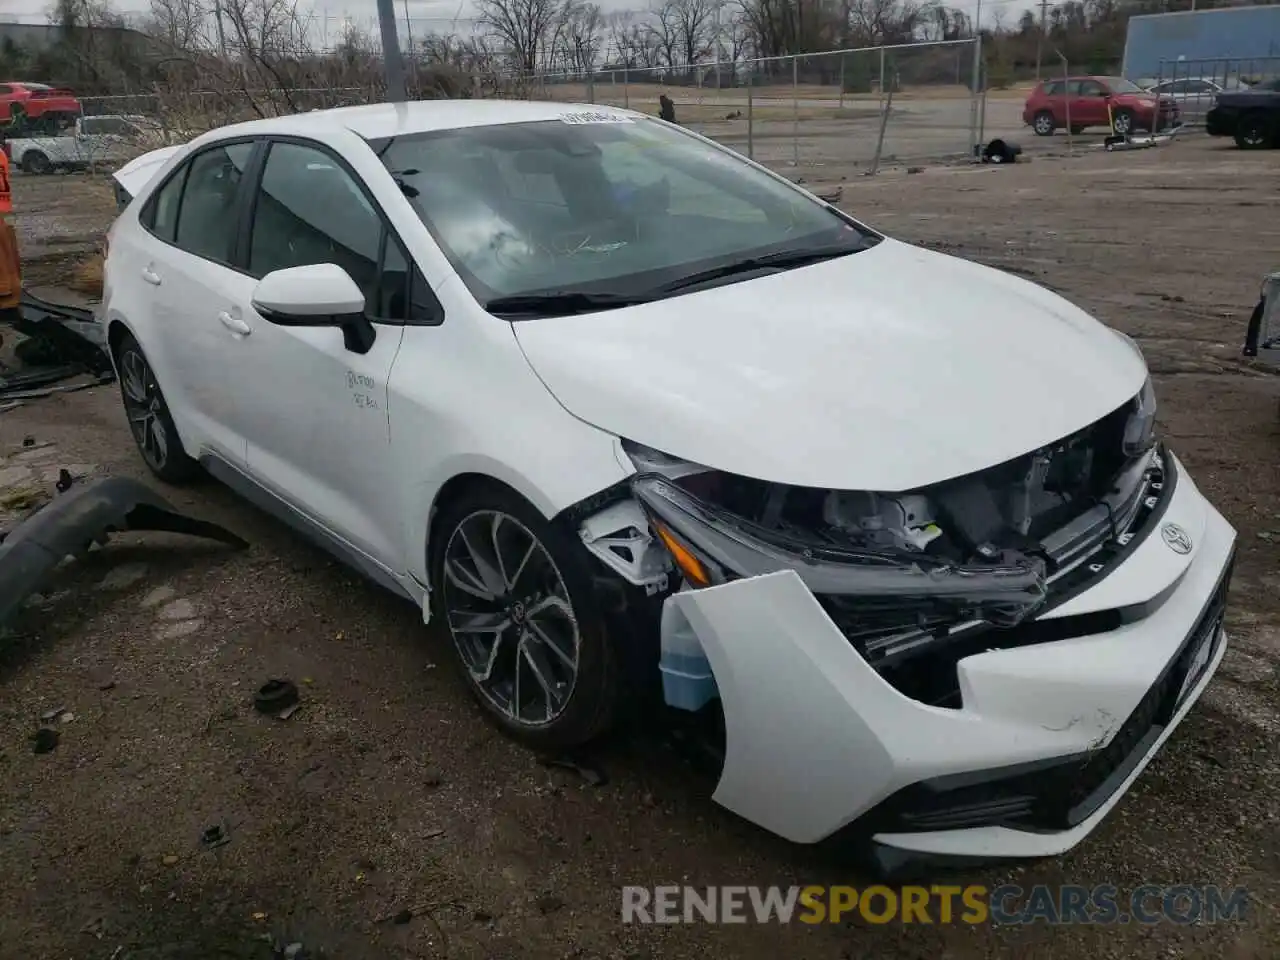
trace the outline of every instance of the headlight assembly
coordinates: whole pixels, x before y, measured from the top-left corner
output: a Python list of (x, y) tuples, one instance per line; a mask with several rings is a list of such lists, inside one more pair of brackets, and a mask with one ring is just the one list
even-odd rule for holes
[(924, 555), (872, 550), (859, 550), (804, 540), (761, 527), (700, 500), (669, 479), (653, 473), (635, 476), (631, 489), (679, 567), (693, 586), (711, 586), (738, 577), (750, 577), (792, 569), (816, 595), (858, 597), (901, 609), (909, 623), (914, 612), (937, 612), (939, 605), (953, 610), (957, 615), (976, 616), (1005, 626), (1018, 623), (1041, 605), (1046, 597), (1043, 561), (1013, 553), (994, 563), (958, 564)]

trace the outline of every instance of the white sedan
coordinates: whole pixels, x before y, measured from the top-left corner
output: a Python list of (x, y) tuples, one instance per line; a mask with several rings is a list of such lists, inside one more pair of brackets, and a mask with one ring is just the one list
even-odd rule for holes
[(128, 418), (144, 460), (160, 479), (180, 482), (203, 467), (445, 625), (475, 699), (507, 732), (541, 748), (572, 748), (599, 737), (650, 694), (718, 740), (717, 802), (785, 838), (808, 844), (847, 830), (870, 839), (884, 866), (923, 855), (1014, 857), (1057, 854), (1080, 842), (1117, 802), (1203, 691), (1224, 654), (1223, 613), (1236, 535), (1154, 433), (1155, 396), (1138, 346), (1055, 295), (1021, 278), (892, 240), (752, 162), (681, 127), (612, 107), (466, 100), (365, 106), (256, 121), (206, 133), (148, 174), (110, 232), (104, 310)]

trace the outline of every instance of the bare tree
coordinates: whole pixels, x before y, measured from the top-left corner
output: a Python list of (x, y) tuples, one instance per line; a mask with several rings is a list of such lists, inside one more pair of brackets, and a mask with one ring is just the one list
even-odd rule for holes
[(630, 11), (623, 11), (609, 16), (611, 40), (617, 57), (629, 68), (652, 68), (661, 64), (661, 42), (649, 19)]
[(531, 74), (547, 61), (548, 48), (552, 45), (557, 26), (562, 22), (560, 3), (555, 0), (477, 0), (476, 6), (479, 22), (492, 31), (505, 47), (516, 69)]
[(571, 0), (562, 9), (562, 27), (559, 33), (561, 52), (566, 68), (576, 74), (587, 75), (594, 71), (604, 40), (604, 19), (600, 7), (594, 3)]
[(683, 62), (692, 71), (693, 66), (706, 57), (712, 46), (714, 20), (721, 0), (671, 0), (669, 7), (673, 20)]
[(193, 52), (213, 49), (213, 41), (216, 34), (216, 26), (213, 22), (213, 12), (205, 6), (204, 0), (151, 0), (149, 14), (145, 26), (146, 32), (172, 49)]
[(671, 68), (676, 66), (680, 43), (679, 20), (675, 7), (676, 0), (669, 0), (652, 11), (652, 22), (649, 29), (660, 52), (662, 65)]

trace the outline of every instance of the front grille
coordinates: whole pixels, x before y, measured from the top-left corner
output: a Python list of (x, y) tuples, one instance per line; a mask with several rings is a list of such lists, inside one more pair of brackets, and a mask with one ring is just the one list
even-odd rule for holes
[(1064, 831), (1088, 818), (1111, 796), (1162, 733), (1182, 702), (1183, 684), (1203, 642), (1209, 642), (1208, 659), (1212, 659), (1221, 641), (1227, 594), (1234, 563), (1228, 565), (1207, 606), (1169, 664), (1107, 744), (1093, 753), (1022, 767), (915, 784), (895, 794), (866, 816), (878, 831), (958, 829), (994, 825), (1033, 830)]

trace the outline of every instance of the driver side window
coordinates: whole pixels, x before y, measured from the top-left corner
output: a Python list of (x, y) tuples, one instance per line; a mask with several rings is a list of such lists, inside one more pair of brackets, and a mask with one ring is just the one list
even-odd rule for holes
[(255, 199), (249, 247), (248, 272), (258, 279), (273, 271), (299, 266), (330, 263), (343, 267), (365, 295), (367, 316), (373, 322), (435, 325), (443, 319), (442, 309), (398, 239), (388, 230), (370, 198), (347, 170), (323, 150), (289, 141), (271, 144)]
[(281, 142), (271, 144), (255, 202), (248, 263), (249, 273), (259, 278), (278, 269), (331, 262), (344, 268), (368, 298), (372, 292), (377, 276), (382, 230), (381, 220), (359, 187), (337, 162), (321, 150), (295, 143)]

